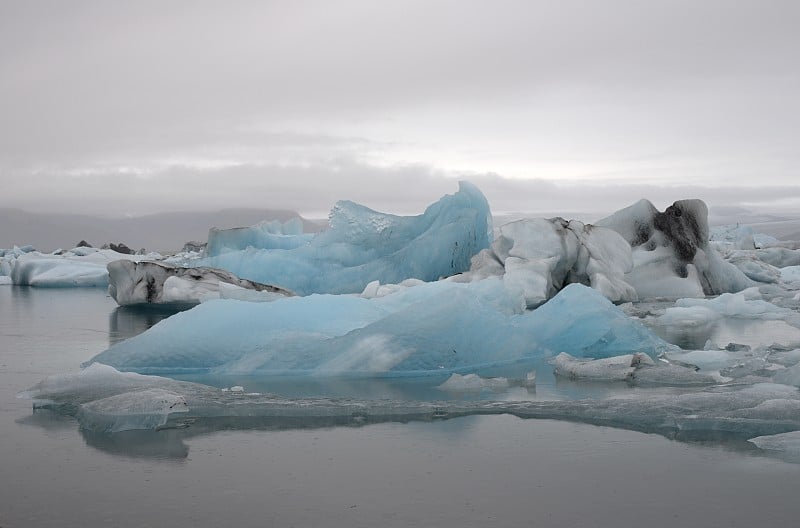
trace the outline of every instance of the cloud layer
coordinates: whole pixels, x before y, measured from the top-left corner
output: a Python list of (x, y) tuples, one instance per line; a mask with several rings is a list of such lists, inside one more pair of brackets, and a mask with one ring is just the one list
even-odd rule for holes
[(292, 207), (302, 211), (324, 211), (338, 198), (358, 199), (390, 210), (417, 210), (454, 186), (450, 180), (465, 176), (482, 186), (497, 210), (541, 209), (609, 210), (603, 205), (645, 195), (656, 201), (691, 192), (726, 203), (789, 207), (797, 204), (800, 65), (799, 3), (791, 1), (677, 1), (655, 3), (619, 2), (427, 2), (239, 2), (224, 6), (216, 2), (9, 2), (0, 7), (0, 205), (104, 213), (247, 206)]

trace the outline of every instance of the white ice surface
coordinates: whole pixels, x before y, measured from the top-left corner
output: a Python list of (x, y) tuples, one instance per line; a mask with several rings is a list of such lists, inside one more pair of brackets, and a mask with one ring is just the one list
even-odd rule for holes
[(137, 261), (161, 258), (159, 254), (154, 253), (147, 255), (133, 255), (123, 254), (110, 250), (100, 250), (93, 248), (76, 248), (62, 254), (45, 254), (35, 251), (22, 254), (10, 261), (10, 276), (14, 284), (43, 287), (104, 287), (108, 285), (108, 272), (106, 267), (109, 263), (118, 260)]
[(514, 221), (500, 227), (499, 235), (490, 248), (473, 258), (470, 272), (452, 278), (458, 281), (474, 281), (490, 276), (500, 276), (509, 291), (521, 294), (523, 303), (530, 308), (536, 307), (555, 295), (565, 285), (576, 282), (589, 285), (613, 301), (628, 301), (637, 299), (636, 291), (625, 281), (624, 274), (632, 268), (630, 248), (625, 240), (615, 232), (609, 229), (585, 225), (577, 221), (567, 221), (560, 218), (549, 219), (538, 218)]
[(445, 382), (438, 386), (439, 389), (454, 392), (479, 392), (484, 390), (495, 391), (499, 391), (507, 389), (510, 385), (508, 379), (503, 377), (488, 378), (484, 378), (474, 374), (461, 375), (454, 372)]
[(700, 326), (726, 317), (777, 320), (788, 318), (794, 314), (791, 310), (777, 306), (759, 298), (760, 294), (755, 287), (735, 294), (727, 293), (714, 298), (706, 299), (685, 298), (676, 300), (675, 306), (666, 309), (664, 314), (657, 318), (658, 325), (667, 325)]
[[(763, 450), (778, 452), (785, 454), (792, 457), (800, 457), (800, 431), (792, 431), (773, 435), (760, 436), (747, 440)], [(790, 409), (796, 412), (800, 412), (800, 408), (795, 406)]]

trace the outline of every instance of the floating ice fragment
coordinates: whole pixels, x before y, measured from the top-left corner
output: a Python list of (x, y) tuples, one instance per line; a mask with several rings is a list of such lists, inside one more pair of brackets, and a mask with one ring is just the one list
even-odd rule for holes
[(555, 375), (571, 379), (587, 379), (603, 381), (629, 381), (633, 375), (635, 368), (632, 364), (635, 356), (631, 354), (596, 360), (588, 359), (577, 359), (563, 351), (552, 360)]
[(677, 300), (674, 307), (667, 308), (664, 313), (656, 319), (658, 325), (668, 325), (697, 326), (710, 323), (725, 317), (777, 320), (786, 318), (792, 315), (791, 310), (779, 307), (769, 302), (759, 299), (760, 295), (757, 288), (751, 288), (734, 294), (725, 293), (711, 299), (703, 299), (685, 298)]
[(555, 375), (575, 380), (612, 381), (623, 381), (637, 385), (658, 385), (681, 386), (710, 385), (720, 381), (715, 377), (698, 373), (695, 368), (688, 367), (675, 364), (656, 364), (649, 356), (640, 353), (624, 355), (602, 359), (577, 359), (565, 353), (561, 353), (552, 360)]
[(188, 406), (183, 396), (167, 390), (156, 388), (150, 388), (116, 395), (86, 403), (81, 406), (76, 416), (83, 429), (103, 433), (113, 433), (130, 430), (147, 429), (158, 429), (164, 426), (172, 414), (189, 412)]
[(779, 452), (793, 458), (800, 458), (800, 431), (792, 431), (773, 435), (760, 436), (747, 440), (763, 450)]
[(475, 374), (471, 374), (461, 375), (454, 372), (445, 382), (437, 387), (442, 390), (458, 392), (479, 391), (485, 390), (498, 391), (509, 388), (509, 383), (508, 379), (503, 377), (491, 378), (482, 378)]

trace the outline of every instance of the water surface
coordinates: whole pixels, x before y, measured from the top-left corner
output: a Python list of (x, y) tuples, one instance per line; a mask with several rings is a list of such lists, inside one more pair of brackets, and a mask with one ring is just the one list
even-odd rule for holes
[[(766, 457), (749, 443), (716, 441), (680, 442), (649, 434), (549, 420), (523, 420), (508, 416), (475, 416), (442, 421), (337, 426), (298, 422), (275, 428), (238, 424), (206, 430), (193, 429), (99, 435), (80, 432), (74, 420), (45, 412), (32, 413), (29, 401), (15, 399), (15, 394), (53, 373), (77, 371), (78, 365), (115, 342), (147, 329), (170, 312), (122, 310), (100, 289), (54, 290), (0, 286), (0, 527), (56, 526), (478, 526), (712, 526), (795, 525), (800, 509), (795, 497), (800, 481), (800, 465)], [(457, 398), (465, 396), (443, 394), (429, 381), (327, 381), (220, 379), (220, 387), (234, 382), (291, 396), (330, 395), (404, 399)], [(556, 382), (541, 364), (535, 392), (519, 386), (503, 394), (482, 394), (481, 398), (533, 399), (596, 396), (635, 390), (627, 387)]]

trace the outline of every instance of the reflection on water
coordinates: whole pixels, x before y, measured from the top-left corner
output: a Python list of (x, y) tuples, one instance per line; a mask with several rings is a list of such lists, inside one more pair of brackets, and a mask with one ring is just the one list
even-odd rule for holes
[(193, 304), (171, 304), (163, 305), (119, 306), (109, 314), (109, 346), (142, 333), (159, 322), (177, 313), (192, 308)]
[[(362, 428), (381, 424), (426, 422), (431, 423), (450, 423), (450, 440), (457, 438), (461, 429), (467, 434), (471, 421), (479, 417), (506, 414), (524, 420), (541, 420), (547, 417), (511, 412), (493, 412), (488, 408), (481, 412), (447, 413), (424, 415), (419, 414), (380, 416), (355, 413), (348, 416), (281, 416), (259, 417), (236, 416), (209, 418), (197, 418), (187, 427), (179, 427), (156, 430), (144, 430), (126, 431), (112, 434), (95, 432), (81, 429), (80, 433), (87, 446), (112, 455), (133, 458), (176, 460), (186, 459), (190, 454), (189, 441), (221, 432), (240, 431), (274, 431), (324, 430), (334, 428)], [(763, 451), (747, 441), (753, 434), (716, 430), (667, 429), (652, 424), (610, 423), (601, 420), (596, 423), (589, 419), (575, 419), (565, 416), (552, 417), (564, 422), (574, 422), (578, 424), (607, 426), (628, 431), (657, 435), (673, 441), (721, 448), (728, 451), (745, 453), (767, 458), (780, 458), (787, 462), (799, 463), (800, 458), (797, 454)], [(38, 421), (36, 425), (45, 426), (44, 421)]]
[(706, 324), (697, 326), (676, 325), (664, 326), (652, 326), (652, 330), (663, 339), (686, 350), (702, 350), (709, 342), (714, 345), (724, 347), (730, 343), (743, 344), (754, 348), (775, 343), (791, 347), (800, 346), (800, 330), (780, 320), (761, 320), (726, 318)]
[(129, 458), (137, 458), (175, 460), (182, 460), (188, 458), (189, 448), (183, 441), (183, 435), (180, 430), (170, 429), (159, 431), (125, 431), (113, 435), (99, 434), (81, 430), (81, 435), (88, 446), (113, 455)]

